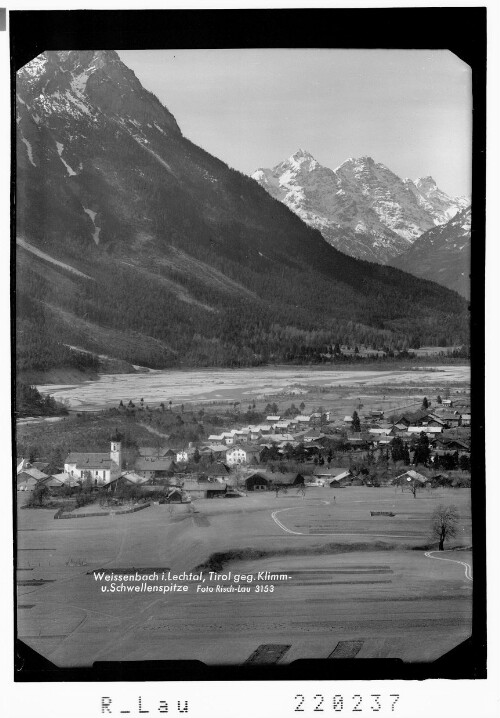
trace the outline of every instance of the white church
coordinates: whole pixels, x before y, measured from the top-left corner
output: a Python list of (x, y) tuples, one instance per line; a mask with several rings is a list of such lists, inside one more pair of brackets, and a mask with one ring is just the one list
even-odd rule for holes
[(93, 486), (102, 486), (107, 484), (121, 474), (122, 460), (122, 456), (121, 441), (112, 439), (109, 453), (94, 453), (72, 452), (66, 458), (64, 464), (64, 472), (73, 478), (79, 480), (91, 479)]

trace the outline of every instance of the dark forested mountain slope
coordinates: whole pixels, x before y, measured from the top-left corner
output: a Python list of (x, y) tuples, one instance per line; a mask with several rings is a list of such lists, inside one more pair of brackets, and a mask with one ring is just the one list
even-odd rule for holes
[(16, 88), (17, 191), (16, 200), (17, 244), (17, 340), (19, 368), (42, 368), (71, 362), (74, 346), (148, 366), (201, 365), (238, 365), (272, 361), (315, 360), (327, 345), (338, 342), (404, 348), (417, 339), (428, 344), (467, 342), (466, 303), (453, 292), (390, 268), (359, 261), (340, 253), (253, 180), (232, 169), (183, 137), (173, 116), (111, 51), (63, 52), (42, 54), (18, 72)]
[(406, 252), (392, 260), (392, 265), (418, 276), (432, 280), (458, 292), (465, 297), (470, 297), (470, 266), (471, 244), (471, 207), (463, 210), (444, 225), (432, 229), (422, 234)]

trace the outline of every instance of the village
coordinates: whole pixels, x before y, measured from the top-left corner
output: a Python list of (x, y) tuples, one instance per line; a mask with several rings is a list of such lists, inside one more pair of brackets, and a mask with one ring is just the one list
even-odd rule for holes
[[(260, 652), (275, 644), (286, 647), (285, 663), (312, 655), (327, 658), (347, 644), (361, 657), (393, 656), (405, 661), (432, 661), (468, 637), (471, 629), (472, 549), (469, 393), (464, 387), (440, 388), (406, 392), (388, 387), (328, 393), (303, 387), (299, 400), (296, 394), (258, 396), (246, 406), (232, 400), (188, 405), (131, 400), (94, 414), (77, 411), (57, 421), (25, 424), (22, 433), (26, 456), (18, 456), (17, 486), (19, 626), (21, 639), (58, 665), (91, 665), (94, 660), (178, 660), (196, 657), (210, 665), (260, 662)], [(166, 576), (130, 592), (127, 582), (107, 582), (106, 576), (134, 575)], [(192, 574), (209, 578), (170, 583), (166, 577)], [(63, 630), (50, 619), (54, 603), (65, 622)], [(255, 577), (241, 585), (230, 577)], [(161, 599), (144, 602), (150, 591)], [(61, 590), (71, 591), (61, 603)], [(398, 618), (388, 623), (388, 612)]]
[(248, 492), (275, 491), (277, 496), (291, 491), (304, 494), (309, 487), (339, 488), (362, 485), (374, 487), (398, 484), (417, 495), (417, 489), (441, 486), (470, 487), (470, 458), (471, 408), (468, 394), (442, 399), (439, 395), (431, 400), (423, 396), (421, 406), (401, 411), (371, 410), (363, 413), (361, 403), (348, 415), (339, 416), (324, 407), (306, 414), (303, 403), (280, 412), (278, 404), (267, 404), (264, 422), (246, 425), (241, 422), (184, 445), (157, 438), (153, 446), (139, 445), (133, 455), (124, 456), (120, 432), (110, 436), (110, 452), (89, 452), (69, 451), (58, 471), (48, 472), (49, 462), (37, 457), (17, 457), (17, 482), (19, 506), (38, 507), (64, 496), (63, 512), (90, 504), (109, 505), (160, 503), (187, 503), (204, 498), (244, 498)]

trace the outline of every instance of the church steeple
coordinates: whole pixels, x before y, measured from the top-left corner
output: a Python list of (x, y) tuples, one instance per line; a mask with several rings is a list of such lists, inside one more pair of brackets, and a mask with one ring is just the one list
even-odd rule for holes
[(110, 458), (117, 464), (120, 471), (122, 467), (121, 444), (121, 436), (116, 432), (111, 438)]

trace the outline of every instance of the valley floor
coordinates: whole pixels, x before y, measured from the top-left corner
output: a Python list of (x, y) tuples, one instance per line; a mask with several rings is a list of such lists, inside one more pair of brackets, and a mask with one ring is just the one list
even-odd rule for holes
[(437, 365), (429, 367), (402, 369), (368, 370), (358, 369), (336, 369), (301, 367), (267, 367), (246, 369), (182, 370), (153, 371), (140, 374), (118, 374), (102, 375), (98, 381), (89, 381), (79, 385), (64, 384), (38, 385), (38, 390), (43, 393), (50, 393), (57, 401), (67, 401), (71, 407), (86, 410), (117, 406), (120, 400), (138, 402), (142, 397), (146, 404), (157, 405), (162, 401), (189, 402), (228, 400), (246, 402), (280, 393), (291, 397), (305, 395), (309, 387), (332, 389), (352, 386), (357, 390), (370, 387), (399, 386), (403, 388), (412, 386), (416, 393), (420, 388), (431, 387), (439, 389), (448, 385), (468, 388), (470, 381), (470, 367), (466, 365)]

